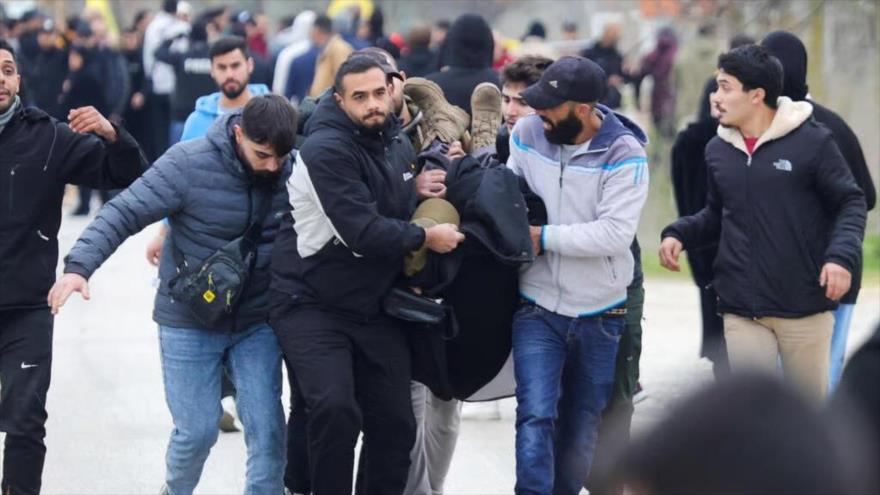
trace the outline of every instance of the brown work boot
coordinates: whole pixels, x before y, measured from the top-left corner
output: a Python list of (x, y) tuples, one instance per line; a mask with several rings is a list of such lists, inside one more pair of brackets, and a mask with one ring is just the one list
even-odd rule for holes
[(462, 142), (462, 137), (467, 131), (470, 119), (466, 111), (451, 104), (446, 100), (442, 90), (435, 82), (422, 78), (414, 77), (406, 80), (404, 87), (404, 94), (413, 100), (423, 114), (423, 126), (419, 126), (424, 130), (425, 137), (422, 142), (422, 149), (426, 149), (435, 138), (447, 144), (457, 140)]
[(487, 81), (476, 86), (471, 97), (472, 121), (471, 125), (472, 149), (477, 150), (489, 146), (494, 146), (497, 133), (502, 121), (501, 100), (501, 93), (495, 84)]

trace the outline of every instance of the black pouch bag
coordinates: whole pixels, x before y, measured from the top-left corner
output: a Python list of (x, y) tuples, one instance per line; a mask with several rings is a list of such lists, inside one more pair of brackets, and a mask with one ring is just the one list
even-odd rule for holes
[(241, 236), (231, 241), (204, 260), (193, 270), (188, 270), (183, 255), (176, 246), (172, 244), (172, 250), (179, 273), (169, 281), (169, 287), (172, 298), (186, 306), (197, 320), (203, 324), (205, 329), (225, 329), (224, 322), (234, 315), (237, 305), (255, 265), (258, 243), (263, 221), (271, 204), (271, 196), (259, 206), (256, 218), (249, 225)]
[(406, 288), (400, 287), (393, 287), (382, 301), (382, 309), (385, 314), (393, 318), (410, 323), (418, 324), (442, 329), (443, 338), (447, 340), (455, 337), (458, 333), (457, 322), (452, 307), (439, 301), (416, 293)]

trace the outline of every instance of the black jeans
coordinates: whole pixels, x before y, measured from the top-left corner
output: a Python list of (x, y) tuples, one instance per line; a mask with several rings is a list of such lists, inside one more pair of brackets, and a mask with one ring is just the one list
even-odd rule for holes
[(409, 454), (415, 439), (415, 425), (410, 396), (410, 355), (405, 331), (398, 323), (384, 317), (369, 321), (356, 321), (320, 308), (289, 305), (279, 310), (276, 304), (270, 323), (277, 333), (282, 349), (292, 368), (308, 414), (307, 429), (309, 467), (312, 492), (316, 495), (335, 495), (351, 492), (355, 445), (362, 430), (365, 447), (382, 454), (371, 457), (364, 474), (365, 494), (400, 494), (405, 487), (410, 463)]
[(0, 310), (0, 430), (6, 433), (3, 466), (2, 493), (25, 494), (38, 494), (41, 487), (41, 480), (46, 450), (44, 442), (47, 413), (45, 405), (51, 376), (52, 340), (54, 318), (48, 308), (34, 309)]

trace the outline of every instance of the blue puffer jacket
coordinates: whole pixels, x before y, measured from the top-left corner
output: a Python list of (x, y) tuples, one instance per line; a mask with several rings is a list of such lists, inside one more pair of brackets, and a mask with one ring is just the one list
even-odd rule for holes
[(167, 282), (177, 273), (171, 245), (179, 247), (189, 267), (194, 267), (230, 241), (242, 235), (264, 198), (272, 194), (272, 206), (264, 222), (255, 269), (243, 294), (235, 321), (228, 321), (229, 329), (241, 329), (267, 319), (267, 294), (269, 282), (268, 266), (272, 247), (282, 213), (287, 210), (287, 192), (283, 186), (290, 174), (292, 161), (286, 160), (283, 173), (271, 190), (254, 186), (249, 173), (236, 155), (231, 127), (241, 116), (237, 112), (220, 117), (210, 129), (206, 137), (176, 144), (158, 160), (145, 174), (107, 204), (80, 237), (65, 259), (65, 272), (79, 273), (88, 279), (125, 239), (153, 223), (167, 217), (171, 226), (170, 236), (164, 245), (159, 271), (161, 283), (156, 296), (153, 318), (158, 324), (186, 328), (200, 328), (199, 324), (182, 304), (171, 301)]

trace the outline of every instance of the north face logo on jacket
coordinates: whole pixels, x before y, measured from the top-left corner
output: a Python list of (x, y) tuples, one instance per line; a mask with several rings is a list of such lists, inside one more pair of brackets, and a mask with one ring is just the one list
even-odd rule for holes
[(777, 170), (792, 172), (792, 164), (789, 160), (781, 159), (774, 162), (773, 165)]

